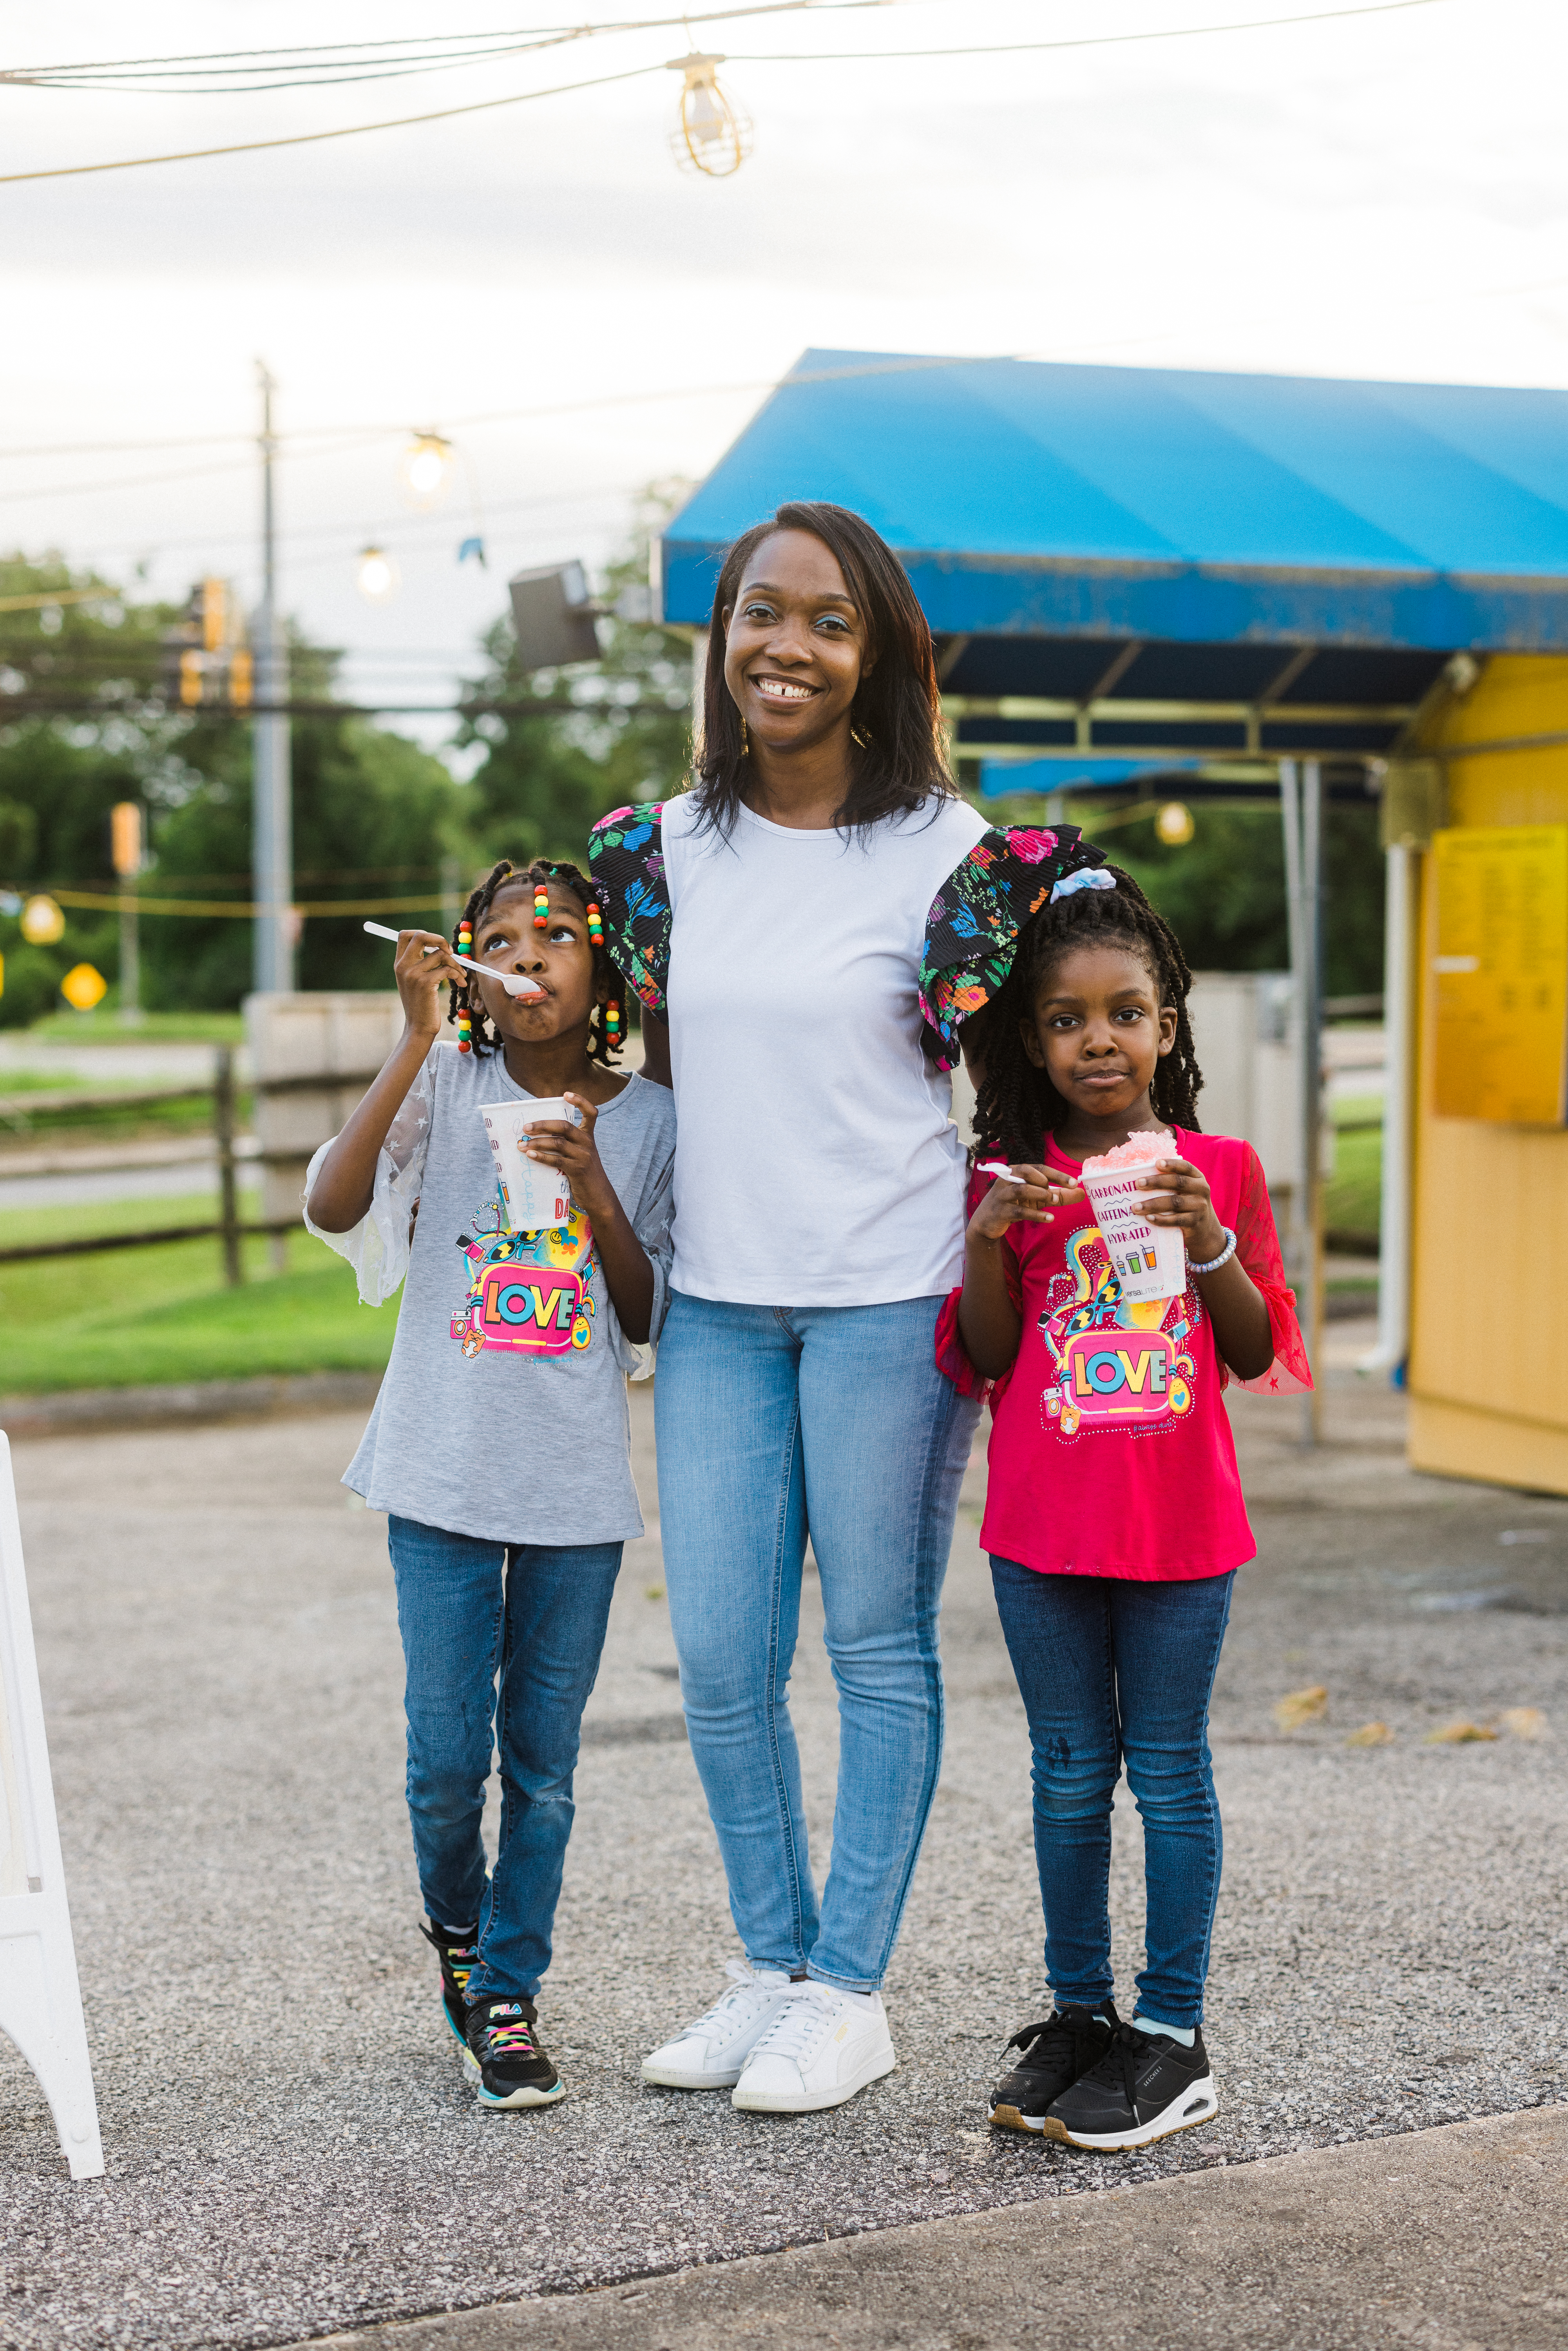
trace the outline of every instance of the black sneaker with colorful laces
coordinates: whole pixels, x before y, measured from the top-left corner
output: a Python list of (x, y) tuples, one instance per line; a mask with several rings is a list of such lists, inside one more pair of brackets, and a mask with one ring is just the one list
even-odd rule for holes
[(1124, 2023), (1118, 2025), (1105, 2055), (1055, 2099), (1042, 2126), (1046, 2137), (1083, 2148), (1112, 2150), (1143, 2147), (1212, 2119), (1218, 2110), (1218, 2100), (1201, 2031), (1189, 2048), (1164, 2034)]
[(1071, 2004), (1058, 2009), (1045, 2021), (1024, 2027), (1007, 2043), (1007, 2050), (1020, 2050), (1018, 2064), (999, 2083), (990, 2097), (989, 2118), (994, 2126), (1042, 2133), (1051, 2104), (1104, 2055), (1119, 2021), (1113, 2003), (1108, 2000), (1091, 2006)]
[(471, 1974), (478, 1963), (477, 1927), (460, 1933), (442, 1928), (434, 1921), (428, 1926), (422, 1926), (420, 1931), (435, 1950), (441, 1965), (443, 2009), (452, 2033), (466, 2054), (468, 2049), (466, 1987)]
[(517, 1996), (498, 1995), (479, 1997), (468, 2009), (469, 2069), (479, 2076), (478, 2102), (497, 2110), (552, 2105), (565, 2095), (565, 2087), (536, 2036), (537, 2013), (533, 2001)]

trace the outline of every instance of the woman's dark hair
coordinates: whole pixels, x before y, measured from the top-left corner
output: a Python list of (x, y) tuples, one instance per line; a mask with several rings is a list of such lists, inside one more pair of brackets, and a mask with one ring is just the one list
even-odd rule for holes
[[(471, 893), (451, 940), (455, 951), (460, 930), (465, 923), (476, 943), (481, 925), (500, 892), (510, 887), (529, 888), (538, 883), (560, 885), (578, 898), (585, 911), (602, 897), (574, 863), (538, 860), (520, 868), (503, 859)], [(608, 1066), (624, 1041), (625, 1004), (623, 985), (601, 942), (591, 946), (597, 1019), (593, 1019), (587, 1050), (589, 1061)], [(476, 974), (469, 974), (461, 991), (454, 991), (447, 1019), (455, 1023), (460, 1009), (468, 1013), (473, 1049), (477, 1054), (495, 1050), (498, 1041), (488, 1025)], [(605, 1015), (613, 1005), (621, 1019), (613, 1037), (608, 1030)]]
[(1042, 981), (1054, 962), (1069, 950), (1090, 945), (1122, 947), (1142, 957), (1154, 979), (1162, 1007), (1174, 1006), (1177, 1016), (1173, 1051), (1158, 1060), (1150, 1092), (1154, 1111), (1166, 1123), (1199, 1132), (1196, 1101), (1202, 1085), (1186, 1006), (1192, 977), (1179, 942), (1128, 872), (1109, 864), (1115, 889), (1080, 892), (1040, 909), (1023, 929), (1009, 978), (988, 1009), (985, 1031), (985, 1066), (975, 1115), (978, 1151), (1000, 1150), (1012, 1160), (1032, 1160), (1043, 1135), (1062, 1124), (1070, 1109), (1045, 1071), (1029, 1059), (1019, 1025), (1032, 1015)]
[(704, 820), (727, 834), (741, 805), (746, 775), (746, 747), (742, 716), (725, 682), (726, 612), (733, 609), (747, 566), (759, 545), (780, 531), (800, 531), (817, 538), (834, 556), (866, 629), (866, 665), (852, 707), (854, 766), (850, 789), (834, 820), (839, 826), (862, 831), (885, 816), (956, 793), (948, 764), (931, 632), (905, 572), (893, 551), (863, 517), (831, 503), (791, 501), (741, 535), (728, 549), (716, 590), (709, 632), (702, 735), (695, 760), (696, 795)]

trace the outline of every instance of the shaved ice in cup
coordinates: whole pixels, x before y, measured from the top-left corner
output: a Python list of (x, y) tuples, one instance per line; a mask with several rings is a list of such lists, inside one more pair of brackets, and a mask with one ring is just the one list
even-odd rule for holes
[(493, 1102), (480, 1105), (510, 1230), (528, 1233), (564, 1226), (573, 1214), (573, 1199), (565, 1173), (525, 1155), (526, 1128), (549, 1120), (580, 1125), (580, 1113), (562, 1097)]
[(1148, 1222), (1140, 1207), (1144, 1176), (1150, 1166), (1181, 1155), (1179, 1144), (1169, 1134), (1138, 1133), (1109, 1152), (1084, 1159), (1079, 1175), (1124, 1300), (1132, 1303), (1151, 1302), (1180, 1295), (1186, 1284), (1186, 1241), (1180, 1228), (1156, 1227)]

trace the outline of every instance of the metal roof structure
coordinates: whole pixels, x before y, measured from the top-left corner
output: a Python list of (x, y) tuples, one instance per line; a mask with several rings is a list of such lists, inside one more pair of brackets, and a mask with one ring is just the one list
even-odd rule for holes
[(663, 613), (670, 622), (705, 625), (723, 551), (740, 531), (789, 497), (831, 499), (863, 513), (902, 557), (936, 637), (943, 689), (960, 754), (982, 759), (986, 789), (1009, 789), (1008, 762), (1069, 783), (1127, 781), (1130, 770), (1179, 761), (1220, 781), (1270, 786), (1281, 757), (1363, 763), (1396, 748), (1421, 701), (1456, 652), (1568, 650), (1568, 392), (810, 350), (804, 354), (662, 536)]

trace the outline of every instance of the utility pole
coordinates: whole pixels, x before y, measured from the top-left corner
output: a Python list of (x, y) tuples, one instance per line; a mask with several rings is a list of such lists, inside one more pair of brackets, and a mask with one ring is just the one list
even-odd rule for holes
[(256, 992), (292, 991), (294, 985), (294, 937), (289, 721), (285, 707), (288, 693), (287, 646), (277, 600), (273, 399), (277, 385), (264, 361), (256, 362), (262, 399), (262, 425), (259, 441), (262, 462), (263, 589), (256, 625), (255, 686), (257, 710), (253, 725), (253, 895), (259, 911), (253, 925), (253, 981)]

